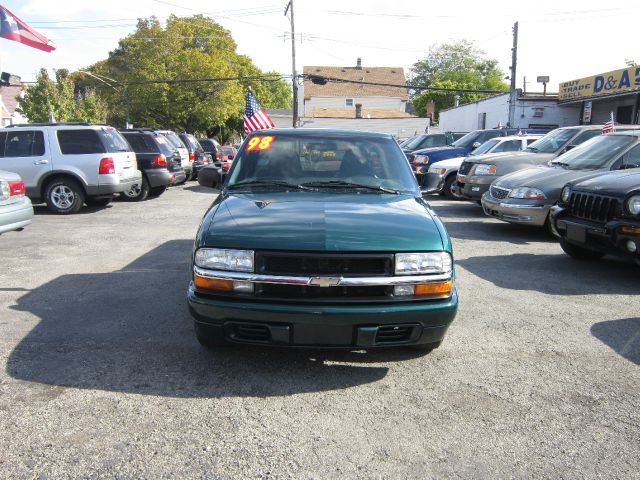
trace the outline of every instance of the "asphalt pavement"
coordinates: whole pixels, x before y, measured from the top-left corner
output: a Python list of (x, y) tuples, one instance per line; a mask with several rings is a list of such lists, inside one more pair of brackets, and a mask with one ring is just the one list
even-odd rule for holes
[(189, 258), (199, 221), (216, 194), (193, 183), (142, 203), (117, 202), (104, 209), (91, 208), (69, 218), (52, 215), (38, 206), (32, 226), (0, 237), (0, 478), (587, 478), (639, 478), (640, 465), (640, 268), (611, 258), (591, 263), (569, 259), (546, 232), (509, 225), (484, 216), (477, 204), (433, 199), (432, 205), (444, 221), (454, 242), (461, 308), (442, 346), (430, 354), (399, 350), (368, 352), (327, 352), (239, 347), (206, 351), (196, 342), (186, 304)]

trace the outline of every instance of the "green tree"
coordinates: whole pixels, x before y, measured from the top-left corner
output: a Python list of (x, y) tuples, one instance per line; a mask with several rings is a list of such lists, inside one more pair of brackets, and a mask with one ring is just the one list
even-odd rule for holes
[(76, 90), (74, 82), (67, 69), (55, 70), (55, 80), (50, 77), (46, 69), (41, 69), (37, 76), (36, 83), (28, 87), (24, 96), (20, 101), (20, 112), (26, 116), (31, 122), (47, 122), (51, 111), (56, 121), (80, 121), (98, 123), (105, 122), (107, 114), (106, 103), (96, 95), (92, 89)]
[[(475, 47), (473, 43), (465, 40), (455, 43), (438, 45), (431, 47), (427, 56), (414, 64), (410, 71), (409, 78), (410, 83), (440, 88), (455, 88), (477, 90), (507, 91), (509, 87), (503, 80), (504, 74), (498, 69), (496, 60), (484, 58), (485, 53)], [(436, 115), (442, 109), (448, 108), (454, 105), (456, 92), (436, 91), (427, 90), (413, 98), (414, 107), (419, 116), (425, 116), (428, 101), (434, 101), (436, 109)], [(464, 103), (473, 102), (488, 95), (482, 94), (459, 92), (460, 102)]]
[[(129, 84), (110, 88), (106, 85), (99, 89), (100, 94), (109, 104), (109, 122), (122, 125), (127, 115), (135, 126), (161, 127), (209, 135), (217, 130), (238, 130), (241, 123), (246, 88), (251, 85), (263, 106), (285, 108), (291, 104), (289, 86), (275, 74), (273, 83), (261, 80), (173, 83), (143, 83), (147, 81), (166, 79), (180, 80), (227, 77), (232, 79), (242, 76), (265, 76), (247, 57), (237, 54), (235, 42), (228, 31), (211, 19), (200, 15), (190, 17), (170, 16), (164, 28), (156, 18), (140, 19), (134, 33), (120, 40), (118, 47), (106, 59), (88, 68), (92, 73)], [(82, 83), (95, 85), (95, 79), (83, 78)]]

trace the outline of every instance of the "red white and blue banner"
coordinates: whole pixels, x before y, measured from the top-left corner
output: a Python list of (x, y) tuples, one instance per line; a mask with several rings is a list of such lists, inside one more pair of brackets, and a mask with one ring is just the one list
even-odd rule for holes
[(18, 42), (43, 51), (50, 52), (56, 48), (52, 41), (34, 30), (18, 18), (2, 5), (0, 5), (0, 37)]
[(250, 87), (249, 88), (246, 95), (246, 105), (244, 113), (244, 129), (246, 133), (258, 130), (270, 129), (275, 127), (274, 123), (262, 108), (253, 93)]

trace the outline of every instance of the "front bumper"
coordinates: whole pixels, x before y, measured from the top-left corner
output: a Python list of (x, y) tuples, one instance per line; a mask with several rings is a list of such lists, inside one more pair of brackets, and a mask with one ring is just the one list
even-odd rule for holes
[[(603, 224), (596, 223), (571, 217), (567, 210), (559, 206), (553, 206), (551, 210), (550, 217), (553, 233), (566, 242), (588, 249), (623, 257), (640, 262), (640, 234), (626, 233), (622, 231), (624, 227), (640, 229), (640, 220), (624, 219), (615, 219)], [(633, 243), (635, 251), (630, 251), (629, 247)]]
[(429, 172), (424, 176), (423, 187), (424, 190), (430, 193), (442, 193), (444, 186), (445, 180), (445, 176), (437, 172)]
[[(384, 347), (433, 343), (441, 341), (456, 314), (458, 302), (457, 292), (454, 287), (450, 297), (443, 299), (377, 304), (355, 304), (291, 303), (275, 302), (242, 298), (235, 299), (214, 297), (197, 293), (191, 283), (188, 292), (189, 309), (196, 322), (223, 335), (229, 341), (239, 343), (254, 343), (296, 347), (361, 348)], [(238, 334), (243, 326), (263, 329), (269, 332), (265, 340), (256, 341)], [(389, 336), (389, 332), (398, 332), (398, 334)]]
[(24, 198), (14, 203), (0, 206), (0, 234), (3, 233), (23, 228), (31, 223), (34, 213), (31, 201), (28, 197), (24, 197)]
[(481, 202), (485, 214), (504, 221), (512, 223), (539, 226), (544, 226), (548, 216), (551, 205), (536, 205), (516, 204), (508, 203), (508, 199), (497, 199), (493, 197), (489, 191), (483, 194)]
[[(471, 183), (468, 181), (465, 183), (461, 183), (457, 180), (452, 187), (452, 191), (454, 195), (460, 198), (475, 201), (480, 201), (484, 193), (488, 191), (490, 186), (490, 182), (486, 184), (484, 183)], [(475, 182), (474, 178), (471, 180)]]

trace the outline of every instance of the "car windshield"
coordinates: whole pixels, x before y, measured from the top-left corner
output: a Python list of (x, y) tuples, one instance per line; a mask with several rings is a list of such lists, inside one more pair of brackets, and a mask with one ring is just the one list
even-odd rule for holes
[(451, 146), (455, 147), (470, 148), (480, 135), (483, 131), (474, 131), (468, 133), (451, 144)]
[(183, 144), (179, 137), (174, 133), (172, 132), (161, 132), (175, 148), (186, 148), (185, 144)]
[(550, 163), (557, 165), (573, 170), (592, 169), (604, 168), (608, 163), (619, 156), (628, 146), (634, 142), (637, 137), (624, 135), (600, 135), (585, 142), (581, 145), (558, 157)]
[(472, 156), (477, 155), (483, 154), (488, 152), (497, 145), (501, 141), (498, 139), (491, 139), (487, 141), (486, 141), (471, 153)]
[(576, 131), (575, 129), (558, 129), (549, 133), (529, 146), (525, 151), (536, 153), (554, 153), (563, 148), (568, 141), (575, 135)]
[(400, 142), (399, 141), (399, 146), (403, 148), (404, 148), (410, 143), (416, 139), (417, 137), (414, 136), (406, 139)]
[(267, 135), (261, 134), (248, 137), (237, 156), (232, 168), (227, 185), (227, 189), (258, 188), (287, 189), (292, 186), (340, 192), (349, 189), (357, 189), (363, 192), (384, 191), (417, 193), (417, 184), (406, 158), (394, 140), (387, 137), (303, 134), (281, 134)]
[(425, 135), (420, 135), (418, 136), (413, 138), (406, 142), (402, 145), (402, 148), (405, 149), (409, 150), (418, 148), (425, 137)]

